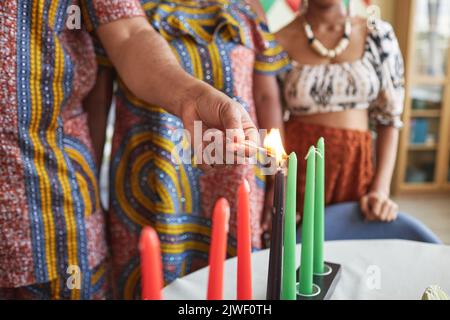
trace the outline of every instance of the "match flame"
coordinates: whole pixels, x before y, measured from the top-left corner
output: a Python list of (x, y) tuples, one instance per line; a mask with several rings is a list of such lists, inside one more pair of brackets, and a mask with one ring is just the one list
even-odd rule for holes
[(263, 147), (267, 150), (269, 155), (275, 157), (278, 166), (279, 165), (280, 165), (283, 158), (287, 157), (287, 155), (282, 144), (282, 141), (279, 129), (271, 129), (267, 135), (266, 136), (264, 140)]

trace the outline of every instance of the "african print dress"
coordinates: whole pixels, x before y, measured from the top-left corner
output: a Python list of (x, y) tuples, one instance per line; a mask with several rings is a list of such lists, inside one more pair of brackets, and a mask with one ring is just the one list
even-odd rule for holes
[[(173, 148), (181, 142), (189, 149), (189, 143), (173, 133), (183, 127), (180, 119), (164, 111), (162, 106), (151, 106), (138, 101), (122, 85), (116, 95), (116, 123), (112, 151), (110, 178), (110, 214), (109, 219), (115, 282), (118, 298), (136, 298), (139, 294), (139, 256), (137, 244), (142, 225), (150, 225), (156, 228), (160, 238), (163, 257), (164, 274), (166, 283), (207, 264), (210, 239), (211, 215), (216, 200), (223, 196), (230, 202), (231, 210), (228, 255), (234, 255), (236, 250), (236, 199), (238, 186), (244, 177), (250, 182), (252, 240), (254, 248), (261, 247), (261, 220), (264, 192), (264, 178), (257, 166), (237, 166), (204, 174), (195, 166), (175, 163), (171, 156)], [(140, 1), (151, 24), (168, 42), (179, 61), (186, 71), (225, 93), (242, 104), (256, 122), (255, 108), (252, 93), (252, 79), (254, 71), (273, 75), (287, 65), (287, 57), (275, 43), (273, 37), (246, 4), (240, 1)]]
[(84, 23), (71, 28), (70, 17), (81, 22), (81, 13), (87, 21), (95, 21), (95, 27), (114, 20), (144, 15), (138, 0), (40, 1), (6, 0), (0, 4), (0, 255), (0, 298), (25, 298), (41, 299), (80, 298), (85, 299), (105, 297), (104, 292), (105, 279), (103, 262), (107, 252), (105, 233), (104, 215), (99, 202), (95, 163), (87, 123), (87, 116), (82, 107), (82, 101), (94, 84), (96, 71), (95, 53), (92, 41)]

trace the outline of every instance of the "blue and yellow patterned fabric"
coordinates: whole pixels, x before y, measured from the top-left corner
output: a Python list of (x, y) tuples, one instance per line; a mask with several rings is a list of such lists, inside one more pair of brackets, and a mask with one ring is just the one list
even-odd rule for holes
[[(0, 287), (12, 289), (28, 287), (34, 288), (39, 287), (46, 288), (59, 282), (61, 286), (55, 286), (55, 297), (90, 299), (93, 293), (93, 270), (101, 264), (106, 255), (106, 240), (104, 236), (104, 213), (101, 209), (98, 197), (96, 170), (86, 117), (81, 103), (94, 84), (96, 70), (95, 53), (90, 35), (84, 28), (70, 29), (66, 23), (73, 8), (79, 8), (84, 5), (78, 1), (65, 0), (61, 1), (41, 0), (37, 1), (13, 0), (3, 0), (0, 6), (0, 215)], [(92, 10), (90, 14), (101, 19), (101, 23), (142, 15), (143, 11), (136, 0), (90, 0)], [(68, 287), (72, 275), (68, 270), (77, 270), (79, 286)]]

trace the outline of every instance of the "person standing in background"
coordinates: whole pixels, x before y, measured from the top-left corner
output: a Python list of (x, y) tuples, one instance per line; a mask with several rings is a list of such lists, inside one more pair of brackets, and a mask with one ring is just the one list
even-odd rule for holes
[(121, 77), (131, 91), (144, 102), (164, 105), (167, 111), (177, 115), (187, 127), (195, 120), (202, 120), (205, 127), (223, 130), (227, 128), (236, 129), (254, 143), (258, 141), (256, 128), (243, 108), (225, 95), (187, 74), (179, 65), (166, 43), (149, 25), (138, 0), (42, 1), (5, 0), (0, 7), (0, 271), (0, 299), (100, 299), (108, 296), (108, 278), (105, 274), (107, 250), (104, 231), (104, 216), (99, 203), (95, 157), (89, 134), (87, 113), (82, 109), (82, 101), (94, 84), (96, 64), (92, 41), (85, 27), (71, 31), (66, 25), (71, 6), (76, 6), (75, 14), (81, 11), (90, 30), (95, 32)]
[[(341, 0), (304, 0), (303, 12), (275, 35), (292, 60), (292, 69), (282, 76), (283, 98), (290, 117), (285, 126), (287, 151), (294, 151), (301, 156), (306, 155), (309, 146), (315, 144), (319, 137), (324, 137), (326, 142), (326, 204), (354, 201), (360, 202), (363, 215), (369, 220), (394, 221), (399, 207), (389, 198), (391, 181), (397, 153), (398, 138), (404, 99), (404, 70), (402, 57), (396, 37), (392, 28), (387, 22), (376, 20), (369, 24), (365, 19), (348, 15)], [(298, 208), (302, 208), (305, 176), (303, 162), (300, 162), (298, 187)], [(369, 119), (376, 128), (377, 136), (375, 169), (373, 163), (372, 136), (369, 129)]]
[[(265, 187), (265, 179), (258, 165), (236, 165), (217, 168), (203, 172), (195, 165), (175, 162), (171, 151), (178, 145), (190, 146), (185, 140), (173, 133), (185, 127), (179, 118), (164, 111), (164, 103), (150, 105), (141, 101), (119, 79), (119, 89), (115, 95), (116, 119), (110, 168), (110, 197), (109, 232), (112, 248), (113, 271), (116, 297), (130, 299), (139, 297), (139, 265), (138, 238), (143, 225), (151, 225), (156, 229), (160, 237), (166, 283), (206, 265), (208, 261), (211, 219), (214, 203), (221, 197), (225, 197), (231, 204), (230, 232), (228, 254), (234, 256), (236, 243), (236, 203), (238, 187), (244, 177), (250, 183), (252, 240), (254, 248), (261, 248), (262, 227)], [(222, 0), (192, 0), (188, 1), (142, 0), (141, 4), (150, 23), (167, 41), (183, 69), (208, 86), (216, 88), (244, 107), (254, 122), (267, 129), (282, 126), (281, 109), (275, 75), (284, 69), (288, 63), (287, 56), (275, 42), (263, 21), (263, 13), (258, 1)], [(170, 97), (172, 89), (165, 92)], [(108, 100), (103, 105), (110, 106)]]

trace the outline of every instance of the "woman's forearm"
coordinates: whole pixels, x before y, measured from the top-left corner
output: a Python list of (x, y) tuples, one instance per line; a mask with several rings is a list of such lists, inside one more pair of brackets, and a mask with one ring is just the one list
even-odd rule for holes
[[(253, 93), (257, 118), (258, 120), (259, 128), (269, 130), (273, 128), (279, 128), (283, 140), (284, 135), (281, 104), (280, 102), (278, 85), (274, 76), (263, 75), (255, 73), (253, 79)], [(264, 203), (264, 217), (262, 223), (262, 229), (266, 232), (270, 231), (273, 202), (274, 183), (273, 176), (267, 174), (266, 179), (266, 191)]]
[[(283, 139), (284, 138), (282, 114), (282, 111), (278, 85), (275, 76), (254, 73), (253, 82), (253, 92), (258, 123), (260, 128), (269, 130), (272, 128), (279, 128)], [(262, 21), (266, 22), (266, 17), (261, 3), (257, 0), (245, 0), (250, 5), (257, 15)]]
[(255, 106), (258, 123), (260, 128), (269, 130), (272, 128), (279, 128), (283, 139), (284, 137), (281, 102), (280, 102), (278, 85), (274, 76), (263, 75), (254, 73), (254, 94)]
[(378, 126), (377, 131), (376, 156), (376, 166), (375, 175), (371, 187), (371, 191), (375, 191), (382, 192), (389, 196), (391, 182), (396, 160), (398, 143), (399, 136), (399, 132), (397, 128), (386, 126)]
[(180, 116), (182, 106), (190, 96), (194, 99), (200, 90), (196, 88), (206, 85), (190, 76), (181, 67), (167, 43), (148, 23), (146, 19), (142, 17), (120, 20), (98, 27), (97, 33), (108, 54), (120, 76), (129, 89), (140, 99), (148, 103), (163, 106), (170, 113)]
[[(156, 105), (177, 116), (182, 120), (185, 129), (195, 138), (196, 133), (195, 122), (201, 121), (205, 131), (209, 129), (222, 131), (233, 130), (238, 143), (245, 139), (257, 144), (258, 136), (256, 128), (243, 106), (205, 82), (195, 78), (183, 69), (166, 41), (152, 27), (145, 17), (135, 17), (120, 20), (102, 25), (96, 31), (98, 36), (107, 53), (109, 58), (126, 86), (137, 98), (151, 105)], [(246, 154), (251, 157), (256, 151), (252, 149), (246, 149)], [(204, 140), (199, 142), (194, 139), (190, 143), (204, 144)], [(236, 145), (232, 144), (231, 148), (235, 149)]]

